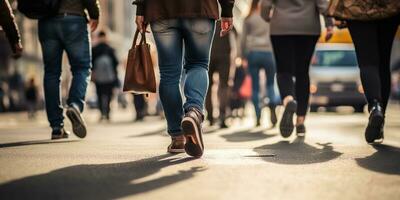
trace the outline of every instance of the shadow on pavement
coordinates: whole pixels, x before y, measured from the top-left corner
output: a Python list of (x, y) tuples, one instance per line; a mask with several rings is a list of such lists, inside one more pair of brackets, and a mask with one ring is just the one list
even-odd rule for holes
[(39, 145), (48, 144), (53, 144), (68, 143), (77, 142), (81, 140), (60, 140), (56, 141), (52, 140), (48, 139), (50, 140), (44, 140), (28, 141), (18, 142), (10, 143), (0, 144), (0, 148), (16, 147), (23, 146)]
[(316, 143), (320, 148), (310, 145), (304, 142), (304, 138), (296, 138), (293, 142), (285, 141), (281, 141), (275, 144), (266, 145), (254, 148), (254, 151), (263, 156), (267, 152), (276, 155), (275, 157), (268, 157), (262, 158), (266, 161), (280, 164), (297, 165), (301, 165), (326, 162), (338, 158), (342, 153), (335, 151), (330, 142), (324, 144)]
[(138, 135), (134, 135), (128, 136), (128, 138), (139, 137), (157, 136), (162, 136), (169, 137), (165, 128), (162, 128), (160, 129), (148, 132), (143, 133)]
[(204, 128), (203, 133), (206, 134), (211, 134), (221, 130), (225, 130), (217, 126), (208, 126)]
[(162, 188), (178, 182), (192, 178), (195, 174), (205, 170), (203, 167), (193, 167), (187, 170), (182, 170), (170, 175), (148, 180), (139, 180), (154, 174), (166, 167), (176, 165), (192, 160), (192, 158), (170, 158), (170, 154), (154, 157), (131, 162), (107, 164), (80, 165), (63, 168), (44, 174), (28, 177), (13, 181), (0, 185), (0, 199), (95, 199), (117, 199)]
[(400, 175), (400, 148), (392, 146), (386, 145), (375, 145), (374, 147), (377, 151), (373, 154), (369, 156), (362, 158), (357, 158), (356, 161), (359, 166), (372, 171), (382, 173), (396, 175)]
[(259, 130), (255, 131), (251, 129), (247, 129), (249, 130), (238, 131), (240, 132), (235, 132), (227, 134), (221, 136), (229, 142), (247, 142), (251, 141), (262, 140), (268, 138), (276, 136), (274, 135), (269, 135), (265, 134), (265, 130)]

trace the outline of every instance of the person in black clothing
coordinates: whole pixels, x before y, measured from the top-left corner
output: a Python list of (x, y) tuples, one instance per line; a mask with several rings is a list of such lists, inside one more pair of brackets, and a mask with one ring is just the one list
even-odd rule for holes
[(29, 82), (27, 87), (25, 91), (25, 95), (27, 106), (28, 114), (28, 118), (31, 119), (35, 118), (36, 114), (38, 99), (38, 89), (36, 85), (35, 80), (33, 77)]
[[(226, 112), (229, 101), (229, 82), (231, 67), (231, 57), (232, 49), (234, 42), (232, 37), (214, 37), (211, 53), (209, 69), (209, 81), (210, 81), (206, 98), (206, 102), (207, 118), (210, 123), (210, 125), (214, 125), (213, 111), (212, 96), (213, 76), (216, 72), (219, 76), (218, 94), (219, 106), (219, 118), (221, 123), (220, 126), (222, 128), (228, 128), (225, 122), (226, 116)], [(221, 28), (220, 21), (218, 21), (216, 25), (216, 32), (220, 32)], [(228, 36), (236, 36), (234, 30)]]
[(145, 95), (141, 94), (139, 95), (133, 95), (133, 103), (135, 108), (136, 114), (135, 122), (142, 121), (144, 120), (144, 118), (147, 114), (147, 103), (145, 97)]
[(397, 29), (400, 23), (400, 15), (380, 20), (363, 21), (355, 20), (348, 20), (347, 24), (355, 46), (360, 72), (362, 83), (368, 103), (368, 108), (370, 113), (369, 122), (365, 132), (365, 138), (368, 143), (382, 142), (384, 137), (384, 123), (385, 113), (388, 103), (391, 91), (391, 78), (390, 63), (392, 46)]
[(96, 86), (97, 95), (98, 99), (98, 107), (101, 113), (101, 120), (105, 119), (110, 121), (110, 104), (113, 96), (113, 92), (114, 88), (118, 86), (118, 78), (117, 73), (118, 59), (116, 58), (115, 51), (108, 43), (106, 34), (103, 30), (98, 33), (98, 39), (99, 43), (92, 49), (93, 55), (93, 70), (92, 79)]
[[(304, 137), (306, 133), (305, 121), (309, 106), (310, 88), (310, 82), (309, 69), (312, 56), (321, 33), (321, 25), (320, 14), (325, 15), (324, 19), (327, 33), (325, 37), (325, 41), (329, 41), (333, 34), (333, 19), (327, 16), (326, 12), (329, 2), (325, 0), (317, 0), (313, 1), (305, 0), (277, 1), (271, 0), (263, 0), (261, 16), (266, 20), (270, 22), (271, 33), (271, 40), (277, 66), (277, 81), (284, 108), (279, 127), (282, 137), (286, 138), (290, 137), (296, 128), (296, 136)], [(296, 123), (293, 122), (296, 113)]]
[(236, 67), (234, 76), (233, 81), (233, 85), (231, 89), (230, 102), (230, 106), (231, 114), (233, 118), (238, 117), (241, 119), (243, 119), (245, 111), (246, 98), (242, 97), (243, 96), (239, 93), (242, 87), (246, 77), (247, 73), (248, 73), (246, 68), (242, 66), (237, 66), (239, 67)]

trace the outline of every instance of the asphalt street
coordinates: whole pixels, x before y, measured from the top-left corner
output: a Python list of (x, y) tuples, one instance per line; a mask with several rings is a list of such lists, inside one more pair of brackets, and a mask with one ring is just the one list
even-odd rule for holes
[(205, 155), (200, 159), (195, 160), (183, 154), (171, 155), (165, 152), (170, 140), (165, 131), (165, 122), (158, 117), (149, 117), (143, 122), (133, 123), (131, 111), (114, 110), (111, 123), (103, 122), (99, 123), (96, 111), (89, 111), (84, 114), (89, 126), (89, 136), (82, 140), (72, 135), (68, 140), (50, 141), (50, 133), (44, 113), (40, 113), (37, 120), (28, 121), (24, 113), (0, 115), (0, 199), (144, 199), (193, 200), (280, 199), (400, 199), (400, 106), (392, 104), (387, 115), (385, 142), (380, 145), (372, 146), (365, 144), (363, 132), (368, 118), (367, 114), (353, 114), (347, 111), (336, 113), (314, 113), (309, 116), (307, 123), (308, 132), (304, 140), (294, 137), (287, 139), (280, 138), (277, 128), (268, 128), (268, 113), (266, 109), (263, 127), (253, 128), (254, 120), (251, 111), (243, 121), (237, 119), (229, 122), (232, 127), (223, 130), (206, 126), (204, 137), (206, 148)]

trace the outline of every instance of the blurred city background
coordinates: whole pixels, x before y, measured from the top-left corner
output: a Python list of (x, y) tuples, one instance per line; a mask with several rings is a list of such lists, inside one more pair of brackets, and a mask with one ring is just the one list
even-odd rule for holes
[[(41, 49), (38, 40), (37, 21), (28, 19), (18, 12), (15, 1), (11, 1), (22, 38), (22, 43), (24, 47), (24, 53), (22, 58), (18, 60), (11, 59), (11, 50), (4, 35), (0, 35), (1, 62), (0, 75), (0, 112), (8, 112), (23, 111), (27, 108), (24, 91), (26, 86), (31, 79), (35, 79), (40, 92), (40, 97), (43, 96), (42, 91), (43, 65), (41, 55)], [(102, 30), (107, 32), (110, 43), (115, 49), (120, 63), (118, 70), (121, 81), (124, 76), (124, 69), (128, 50), (131, 46), (133, 34), (136, 27), (134, 21), (135, 11), (134, 7), (130, 1), (120, 0), (116, 1), (108, 0), (101, 0), (101, 15), (100, 24), (98, 31)], [(393, 73), (393, 99), (400, 99), (400, 83), (399, 79), (400, 57), (400, 31), (395, 40), (393, 47), (392, 65)], [(249, 8), (249, 0), (240, 0), (236, 2), (234, 10), (235, 24), (235, 28), (240, 35), (244, 18), (247, 16)], [(335, 34), (330, 43), (343, 43), (348, 45), (347, 51), (354, 51), (351, 44), (351, 38), (346, 29), (342, 30), (336, 30)], [(68, 90), (71, 77), (68, 61), (65, 55), (63, 63), (62, 91), (64, 97)], [(90, 108), (96, 108), (96, 98), (95, 89), (92, 83), (87, 96), (87, 102)], [(131, 97), (118, 91), (114, 104), (118, 102), (119, 106), (126, 107)], [(326, 45), (322, 44), (324, 50), (346, 50), (339, 47), (341, 45)], [(311, 90), (316, 90), (318, 80), (314, 80)], [(156, 98), (154, 97), (149, 99), (151, 105), (155, 105)], [(43, 108), (44, 101), (42, 97), (38, 108)], [(152, 47), (155, 59), (156, 53), (154, 45)], [(93, 37), (93, 45), (96, 45), (96, 37)], [(315, 79), (320, 75), (316, 71)], [(347, 104), (351, 105), (351, 102), (345, 102), (341, 104)], [(150, 110), (156, 106), (149, 106)], [(325, 55), (331, 57), (336, 55)], [(91, 34), (95, 36), (97, 32)], [(339, 71), (344, 69), (337, 68)], [(150, 41), (151, 45), (154, 42)], [(156, 112), (154, 110), (149, 112)], [(333, 76), (339, 76), (334, 74)]]
[[(306, 122), (308, 131), (305, 139), (282, 139), (277, 128), (270, 127), (269, 114), (265, 108), (261, 127), (255, 127), (254, 111), (250, 99), (246, 99), (245, 113), (238, 117), (231, 113), (227, 121), (229, 128), (223, 129), (206, 123), (204, 137), (206, 148), (203, 159), (192, 160), (180, 155), (165, 154), (170, 139), (166, 133), (166, 126), (157, 94), (152, 94), (141, 103), (134, 100), (131, 94), (122, 93), (120, 88), (115, 90), (112, 106), (110, 123), (99, 121), (100, 113), (97, 109), (96, 87), (91, 82), (86, 99), (87, 105), (84, 115), (89, 127), (88, 137), (81, 141), (72, 135), (70, 139), (62, 141), (50, 141), (50, 131), (44, 110), (43, 87), (43, 66), (37, 28), (37, 21), (29, 20), (17, 11), (15, 1), (11, 0), (24, 47), (23, 57), (17, 60), (11, 59), (11, 52), (4, 34), (0, 34), (0, 198), (2, 193), (21, 188), (23, 193), (39, 199), (119, 199), (123, 198), (158, 199), (265, 199), (270, 197), (274, 199), (399, 199), (400, 195), (400, 81), (400, 29), (397, 34), (393, 47), (392, 66), (392, 98), (387, 113), (384, 146), (371, 147), (365, 143), (364, 132), (368, 119), (354, 48), (348, 30), (335, 30), (335, 36), (326, 44), (322, 35), (314, 56), (311, 69), (311, 113)], [(106, 31), (111, 46), (115, 48), (119, 60), (118, 77), (123, 81), (127, 55), (132, 43), (135, 26), (135, 8), (130, 0), (100, 0), (101, 6), (100, 25), (97, 32), (93, 33), (93, 45), (97, 44), (96, 37), (98, 31)], [(249, 11), (250, 0), (236, 0), (234, 11), (234, 24), (239, 37), (242, 32), (242, 24)], [(26, 87), (33, 78), (39, 93), (38, 112), (33, 116), (27, 114)], [(62, 94), (66, 97), (71, 77), (68, 60), (65, 56), (63, 63)], [(233, 69), (241, 65), (240, 59), (234, 59)], [(156, 58), (156, 49), (151, 39), (153, 57)], [(70, 129), (71, 125), (66, 119), (66, 128)], [(214, 109), (214, 116), (218, 116), (218, 109)], [(218, 100), (213, 98), (214, 105), (218, 105)], [(210, 92), (216, 93), (217, 85)], [(228, 84), (233, 85), (233, 76)], [(261, 77), (263, 86), (266, 77)], [(265, 87), (261, 93), (266, 96)], [(279, 107), (278, 114), (283, 112)]]

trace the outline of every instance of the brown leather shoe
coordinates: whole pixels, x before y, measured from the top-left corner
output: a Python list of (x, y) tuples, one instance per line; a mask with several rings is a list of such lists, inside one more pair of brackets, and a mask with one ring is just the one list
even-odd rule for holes
[(203, 155), (204, 147), (202, 136), (202, 123), (204, 119), (204, 116), (201, 111), (193, 107), (188, 109), (183, 119), (181, 124), (184, 135), (186, 139), (185, 150), (188, 155), (198, 158), (202, 156)]
[(182, 134), (182, 136), (171, 137), (172, 140), (170, 145), (168, 147), (167, 152), (170, 153), (184, 153), (185, 151), (184, 146), (185, 148), (185, 138)]

